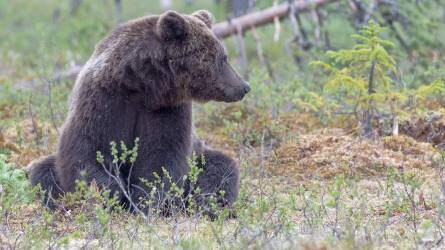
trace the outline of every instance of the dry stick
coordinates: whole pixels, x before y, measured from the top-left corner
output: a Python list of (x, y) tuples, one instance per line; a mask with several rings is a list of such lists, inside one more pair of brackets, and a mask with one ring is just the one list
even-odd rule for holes
[[(316, 15), (317, 19), (317, 27), (319, 30), (319, 46), (321, 46), (321, 40), (324, 40), (325, 44), (324, 44), (326, 49), (330, 49), (331, 47), (330, 39), (329, 38), (329, 34), (328, 30), (324, 29), (323, 29), (325, 16), (323, 16), (323, 15), (319, 8), (315, 8), (314, 11)], [(323, 31), (324, 30), (324, 33)]]
[(316, 44), (319, 48), (321, 45), (321, 29), (322, 23), (320, 15), (317, 9), (315, 8), (311, 11), (311, 15), (315, 25), (314, 35)]
[(263, 189), (263, 181), (265, 176), (264, 171), (264, 158), (265, 160), (264, 153), (264, 146), (265, 130), (263, 130), (262, 137), (261, 136), (261, 140), (260, 161), (260, 174), (259, 183), (260, 197), (262, 200), (264, 192)]
[[(290, 7), (289, 17), (294, 37), (290, 43), (295, 42), (296, 42), (300, 49), (304, 47), (306, 36), (305, 30), (304, 30), (296, 16), (298, 15), (296, 11), (295, 10), (295, 5), (292, 3), (296, 0), (291, 0)], [(297, 55), (294, 54), (293, 57), (298, 66), (301, 66), (302, 59), (301, 56)], [(304, 49), (301, 50), (304, 51)]]
[(295, 6), (292, 4), (290, 4), (290, 8), (289, 17), (293, 33), (294, 36), (299, 38), (301, 41), (301, 34), (299, 33), (300, 29), (299, 28), (299, 24), (297, 22), (295, 15), (296, 15)]
[(274, 79), (274, 75), (271, 66), (266, 59), (262, 49), (262, 46), (260, 38), (257, 32), (255, 27), (251, 27), (253, 37), (254, 37), (256, 44), (256, 48), (258, 57), (261, 64), (265, 67), (268, 72), (270, 78)]
[(414, 232), (413, 238), (416, 244), (416, 247), (419, 243), (419, 240), (417, 236), (418, 234), (417, 215), (418, 211), (417, 213), (415, 198), (415, 191), (412, 186), (409, 191), (408, 189), (408, 185), (406, 182), (405, 173), (403, 167), (402, 170), (402, 174), (401, 172), (402, 182), (405, 194), (407, 197), (410, 204), (411, 209), (410, 210), (412, 218), (411, 219), (412, 224)]
[(112, 173), (106, 168), (104, 164), (101, 164), (106, 174), (110, 177), (116, 182), (126, 198), (130, 204), (135, 210), (135, 211), (139, 213), (146, 222), (148, 219), (148, 218), (144, 213), (143, 211), (139, 209), (132, 199), (132, 198), (128, 190), (125, 189), (125, 185), (122, 183), (121, 179)]
[[(52, 78), (49, 78), (53, 81), (57, 81), (58, 82), (62, 80), (66, 80), (75, 81), (76, 78), (80, 71), (82, 70), (83, 66), (81, 65), (75, 65), (65, 71), (59, 72), (55, 72), (55, 73)], [(34, 89), (37, 81), (36, 79), (32, 79), (34, 80), (24, 81), (20, 81), (16, 82), (13, 86), (13, 88), (17, 90), (22, 89)]]
[[(274, 22), (275, 28), (274, 39), (273, 37), (274, 42), (278, 42), (280, 37), (281, 29), (280, 21), (278, 17), (274, 17)], [(275, 0), (274, 3), (274, 7), (278, 6), (277, 5), (277, 0)]]
[(293, 3), (296, 0), (292, 0), (292, 4), (291, 2), (290, 5), (289, 18), (291, 22), (292, 29), (295, 37), (298, 37), (298, 41), (301, 47), (307, 40), (307, 34), (303, 26), (299, 15), (299, 11), (295, 9), (297, 8), (296, 7)]
[(334, 48), (332, 46), (331, 43), (330, 38), (328, 30), (325, 30), (324, 35), (325, 45), (326, 49), (330, 50)]
[(392, 115), (392, 135), (394, 136), (398, 136), (399, 134), (399, 126), (398, 117), (393, 103), (390, 104), (390, 108)]
[(311, 44), (308, 38), (307, 32), (306, 31), (303, 26), (300, 16), (298, 13), (298, 12), (296, 12), (297, 14), (295, 15), (296, 21), (300, 30), (302, 40), (301, 40), (302, 42), (300, 46), (302, 47), (302, 49), (306, 51), (310, 49), (311, 48)]

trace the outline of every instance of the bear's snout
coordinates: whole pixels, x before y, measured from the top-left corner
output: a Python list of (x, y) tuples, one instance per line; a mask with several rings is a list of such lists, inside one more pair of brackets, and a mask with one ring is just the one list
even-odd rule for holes
[(249, 84), (247, 83), (245, 83), (244, 86), (244, 94), (245, 94), (249, 93), (251, 89)]
[(230, 88), (226, 88), (224, 102), (236, 102), (242, 100), (247, 93), (250, 92), (251, 89), (248, 83), (243, 81), (239, 86), (234, 87)]

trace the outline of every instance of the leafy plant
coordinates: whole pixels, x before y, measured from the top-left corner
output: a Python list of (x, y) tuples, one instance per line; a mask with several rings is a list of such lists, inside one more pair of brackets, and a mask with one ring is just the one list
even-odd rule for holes
[(2, 215), (7, 212), (13, 205), (21, 203), (29, 203), (33, 201), (34, 197), (32, 190), (27, 179), (24, 171), (16, 168), (13, 164), (7, 162), (6, 156), (4, 154), (0, 154), (0, 214)]

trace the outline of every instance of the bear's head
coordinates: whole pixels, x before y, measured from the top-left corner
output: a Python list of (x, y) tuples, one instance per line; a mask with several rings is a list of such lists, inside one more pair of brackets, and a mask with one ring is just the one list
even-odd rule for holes
[(249, 84), (242, 79), (236, 72), (229, 63), (225, 50), (222, 44), (211, 30), (212, 20), (212, 16), (208, 11), (201, 10), (189, 15), (182, 15), (173, 11), (169, 11), (161, 15), (157, 21), (156, 26), (156, 33), (160, 40), (164, 49), (164, 54), (171, 72), (172, 72), (174, 81), (180, 83), (182, 88), (187, 92), (187, 96), (194, 100), (203, 102), (212, 100), (217, 101), (232, 102), (241, 100), (250, 90)]

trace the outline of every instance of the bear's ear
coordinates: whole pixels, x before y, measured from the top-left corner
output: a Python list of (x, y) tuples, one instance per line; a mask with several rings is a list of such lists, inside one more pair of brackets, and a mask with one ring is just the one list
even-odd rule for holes
[(205, 23), (207, 27), (211, 28), (213, 20), (213, 16), (212, 15), (209, 11), (205, 10), (199, 10), (195, 12), (192, 15), (196, 17)]
[(159, 17), (156, 26), (156, 32), (162, 39), (167, 40), (178, 40), (183, 39), (187, 36), (188, 28), (187, 23), (184, 17), (180, 14), (174, 11), (167, 11)]

